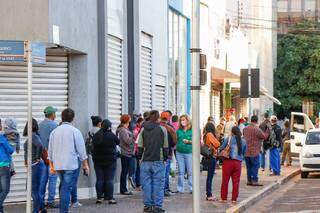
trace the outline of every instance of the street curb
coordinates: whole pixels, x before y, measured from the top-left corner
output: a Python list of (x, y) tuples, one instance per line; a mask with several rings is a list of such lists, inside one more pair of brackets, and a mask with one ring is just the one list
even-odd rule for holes
[(256, 202), (277, 189), (282, 185), (283, 185), (289, 181), (289, 180), (298, 175), (301, 173), (300, 169), (296, 169), (288, 175), (276, 181), (270, 185), (265, 188), (261, 190), (255, 194), (244, 200), (238, 204), (226, 210), (226, 213), (238, 213), (242, 212), (250, 207), (256, 203)]

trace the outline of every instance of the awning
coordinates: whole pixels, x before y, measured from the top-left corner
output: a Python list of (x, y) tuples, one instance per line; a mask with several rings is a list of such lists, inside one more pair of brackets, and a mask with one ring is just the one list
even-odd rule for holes
[(281, 102), (276, 98), (271, 95), (270, 95), (268, 91), (265, 87), (261, 86), (260, 91), (260, 95), (263, 95), (267, 97), (273, 101), (275, 103), (279, 105), (281, 105)]
[(214, 81), (231, 83), (234, 82), (240, 82), (240, 76), (230, 71), (214, 67), (212, 67), (211, 70), (211, 80)]

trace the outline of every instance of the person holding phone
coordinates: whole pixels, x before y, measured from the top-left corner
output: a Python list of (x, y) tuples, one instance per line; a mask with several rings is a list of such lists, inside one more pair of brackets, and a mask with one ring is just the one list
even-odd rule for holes
[(179, 120), (179, 129), (177, 132), (177, 140), (178, 140), (176, 148), (176, 157), (178, 165), (179, 172), (178, 183), (177, 187), (178, 193), (184, 193), (184, 176), (186, 172), (186, 168), (187, 168), (188, 180), (188, 184), (190, 192), (191, 194), (192, 192), (192, 128), (190, 118), (186, 115), (182, 115)]

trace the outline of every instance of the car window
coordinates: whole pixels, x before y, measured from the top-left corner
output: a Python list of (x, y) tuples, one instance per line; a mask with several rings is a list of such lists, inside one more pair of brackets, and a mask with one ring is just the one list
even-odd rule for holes
[(306, 131), (305, 126), (304, 117), (300, 115), (294, 115), (292, 129), (294, 132), (305, 133)]
[(320, 145), (320, 132), (309, 132), (307, 135), (306, 141), (306, 145)]

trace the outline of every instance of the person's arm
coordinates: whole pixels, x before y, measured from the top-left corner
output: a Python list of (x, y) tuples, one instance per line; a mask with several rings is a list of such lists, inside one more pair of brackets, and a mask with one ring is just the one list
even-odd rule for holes
[(10, 155), (14, 152), (14, 149), (13, 148), (9, 143), (6, 137), (3, 137), (3, 140), (0, 140), (2, 142), (0, 142), (3, 146), (6, 152)]
[(131, 144), (133, 140), (132, 139), (124, 128), (122, 128), (119, 133), (119, 139), (123, 141), (123, 142), (127, 144)]
[(168, 133), (166, 129), (167, 128), (165, 128), (161, 126), (160, 126), (163, 132), (164, 136), (163, 152), (163, 159), (165, 162), (168, 158), (169, 150), (168, 137)]
[(220, 142), (216, 139), (212, 133), (210, 133), (206, 135), (206, 141), (207, 145), (212, 146), (217, 149), (218, 148), (220, 147)]
[(263, 132), (260, 128), (256, 128), (256, 134), (259, 139), (263, 140), (267, 140), (269, 135)]
[(171, 137), (174, 147), (177, 143), (177, 135), (173, 128), (169, 127), (168, 135), (169, 133), (171, 136)]
[(16, 151), (18, 155), (20, 151), (20, 145), (21, 147), (20, 140), (20, 135), (21, 134), (17, 133), (16, 144)]
[(143, 136), (144, 129), (143, 128), (140, 132), (139, 136), (138, 137), (138, 158), (141, 159), (142, 159), (143, 153), (144, 153)]
[(223, 141), (223, 142), (219, 149), (222, 150), (226, 148), (228, 142), (228, 138), (224, 138)]
[(113, 133), (112, 133), (114, 136), (114, 141), (116, 145), (119, 145), (120, 143), (120, 141), (118, 137)]
[(85, 173), (89, 175), (89, 169), (88, 158), (85, 147), (85, 143), (82, 135), (80, 131), (78, 130), (77, 129), (74, 133), (74, 138), (75, 148), (80, 160), (82, 163), (83, 171), (84, 169)]
[(53, 160), (53, 158), (52, 147), (53, 149), (52, 144), (53, 137), (53, 133), (52, 131), (49, 137), (48, 152), (48, 158), (50, 161), (51, 163)]

